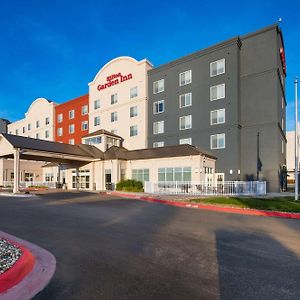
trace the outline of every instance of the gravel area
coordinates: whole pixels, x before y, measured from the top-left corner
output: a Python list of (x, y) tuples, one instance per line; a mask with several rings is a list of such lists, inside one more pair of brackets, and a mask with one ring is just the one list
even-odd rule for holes
[(0, 239), (0, 274), (4, 273), (6, 271), (13, 266), (20, 257), (21, 257), (22, 253), (21, 249), (20, 249), (15, 245), (4, 239)]

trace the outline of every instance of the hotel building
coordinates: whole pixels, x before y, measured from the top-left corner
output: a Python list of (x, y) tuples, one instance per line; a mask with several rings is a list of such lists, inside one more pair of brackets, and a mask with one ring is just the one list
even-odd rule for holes
[[(285, 110), (286, 106), (285, 91), (285, 81), (286, 71), (282, 33), (278, 25), (273, 25), (256, 32), (234, 38), (155, 68), (145, 59), (138, 61), (130, 57), (118, 57), (104, 65), (89, 84), (88, 94), (59, 105), (42, 98), (35, 100), (30, 107), (24, 119), (10, 124), (7, 129), (10, 134), (76, 145), (81, 143), (95, 146), (103, 153), (102, 162), (83, 166), (79, 174), (73, 169), (72, 177), (67, 171), (64, 178), (68, 181), (68, 187), (73, 187), (75, 177), (85, 178), (82, 187), (102, 189), (109, 180), (115, 183), (122, 178), (135, 178), (133, 174), (151, 173), (150, 180), (158, 180), (157, 167), (153, 172), (151, 159), (155, 159), (155, 167), (166, 162), (166, 157), (160, 162), (163, 149), (170, 150), (170, 161), (165, 168), (191, 168), (191, 178), (196, 179), (194, 173), (203, 171), (198, 164), (194, 166), (191, 159), (186, 166), (187, 158), (184, 149), (189, 153), (194, 149), (199, 149), (207, 155), (217, 159), (215, 167), (209, 169), (214, 178), (209, 179), (220, 181), (243, 180), (256, 180), (258, 170), (259, 179), (268, 181), (268, 191), (280, 191), (279, 173), (286, 161)], [(47, 167), (47, 176), (43, 175), (44, 179), (56, 180), (56, 175)], [(100, 163), (103, 175), (88, 175), (98, 173), (92, 168), (98, 168)], [(110, 165), (109, 158), (114, 152), (115, 165)], [(194, 148), (185, 148), (179, 144), (191, 144)], [(177, 149), (181, 148), (180, 155), (185, 157), (182, 164)], [(138, 166), (132, 167), (138, 160)]]
[[(129, 150), (147, 148), (147, 112), (148, 104), (147, 100), (148, 94), (148, 83), (147, 72), (152, 68), (152, 64), (145, 59), (138, 61), (130, 57), (119, 57), (109, 62), (100, 69), (93, 81), (89, 83), (89, 133), (94, 133), (100, 129), (104, 129), (124, 138), (123, 146)], [(84, 142), (92, 144), (98, 143), (101, 139), (96, 140), (94, 134), (93, 138), (87, 139)]]
[(89, 95), (87, 94), (82, 96), (66, 102), (55, 106), (55, 134), (54, 132), (55, 139), (53, 139), (57, 142), (72, 144), (80, 144), (82, 137), (88, 133), (89, 123)]
[(286, 114), (285, 82), (286, 72), (283, 40), (281, 31), (278, 26), (274, 25), (244, 36), (238, 36), (226, 41), (150, 70), (148, 74), (149, 96), (148, 121), (148, 146), (159, 147), (186, 143), (194, 145), (198, 145), (212, 152), (218, 159), (216, 163), (216, 171), (218, 180), (252, 180), (257, 178), (257, 165), (259, 164), (259, 179), (267, 180), (269, 191), (279, 191), (279, 174), (282, 166), (286, 164), (286, 138), (285, 134)]

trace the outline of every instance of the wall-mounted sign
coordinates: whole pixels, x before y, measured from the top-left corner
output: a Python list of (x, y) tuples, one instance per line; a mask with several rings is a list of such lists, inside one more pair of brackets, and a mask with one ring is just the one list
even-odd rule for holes
[(282, 48), (280, 48), (280, 55), (283, 71), (286, 76), (286, 63), (284, 49)]
[(103, 84), (99, 84), (97, 87), (97, 88), (100, 92), (102, 90), (118, 84), (133, 78), (132, 74), (130, 73), (126, 75), (122, 75), (121, 73), (116, 73), (118, 74), (114, 74), (107, 77), (107, 83)]

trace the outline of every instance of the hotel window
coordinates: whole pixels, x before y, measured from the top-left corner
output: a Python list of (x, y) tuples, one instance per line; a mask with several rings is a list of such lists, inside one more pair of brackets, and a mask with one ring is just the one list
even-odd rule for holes
[(17, 135), (19, 134), (19, 130), (17, 128), (15, 131), (16, 136)]
[(219, 85), (211, 86), (210, 89), (210, 100), (212, 101), (220, 99), (225, 98), (225, 84), (221, 84)]
[(28, 131), (32, 130), (31, 129), (31, 126), (30, 122), (27, 126)]
[(161, 182), (172, 182), (176, 181), (183, 182), (190, 182), (192, 177), (192, 172), (191, 167), (172, 167), (168, 168), (159, 168), (158, 171), (158, 181)]
[(82, 124), (82, 131), (87, 130), (88, 130), (88, 121), (83, 121)]
[(156, 94), (164, 91), (164, 79), (160, 79), (162, 80), (155, 81), (153, 84), (153, 93)]
[(87, 115), (88, 113), (88, 105), (84, 105), (84, 107), (83, 105), (81, 111), (82, 115)]
[(46, 117), (45, 120), (45, 125), (49, 125), (50, 124), (50, 120), (49, 117)]
[(116, 104), (118, 101), (118, 97), (117, 93), (113, 94), (111, 96), (111, 104)]
[(36, 133), (36, 139), (39, 139), (39, 133)]
[(210, 125), (222, 124), (225, 123), (225, 109), (218, 109), (220, 110), (215, 110), (210, 112)]
[(132, 179), (143, 182), (148, 181), (149, 181), (149, 169), (132, 169)]
[(182, 86), (189, 84), (192, 82), (192, 70), (188, 70), (188, 71), (183, 72), (179, 74), (179, 85)]
[(98, 99), (99, 100), (95, 100), (94, 103), (94, 108), (95, 110), (100, 108), (101, 106), (100, 100)]
[(74, 139), (69, 139), (69, 144), (74, 145), (75, 143)]
[(92, 145), (96, 144), (100, 144), (102, 141), (102, 137), (100, 136), (95, 136), (97, 137), (88, 138), (84, 140), (84, 144)]
[(133, 125), (135, 126), (130, 126), (130, 136), (132, 137), (133, 136), (137, 136), (138, 134), (138, 129), (137, 125)]
[(59, 137), (63, 135), (63, 128), (58, 128), (57, 133), (57, 134)]
[(138, 88), (136, 85), (134, 88), (133, 86), (130, 90), (130, 97), (131, 99), (137, 97), (138, 95)]
[(22, 128), (22, 133), (25, 133), (25, 127)]
[(179, 140), (179, 144), (187, 144), (192, 145), (192, 138), (184, 138)]
[(187, 94), (183, 94), (179, 96), (179, 104), (180, 108), (187, 107), (192, 105), (192, 93), (185, 93)]
[(130, 118), (134, 117), (138, 115), (138, 110), (137, 106), (132, 106), (134, 107), (130, 107)]
[(118, 116), (117, 112), (112, 112), (111, 115), (111, 122), (116, 122), (118, 120)]
[(57, 122), (60, 123), (63, 121), (63, 114), (62, 113), (58, 115), (57, 118)]
[(45, 133), (45, 137), (46, 139), (50, 137), (50, 133), (49, 130), (46, 130)]
[(158, 142), (154, 142), (153, 144), (153, 148), (164, 147), (164, 141), (160, 141)]
[(192, 115), (187, 115), (189, 116), (183, 116), (179, 118), (179, 129), (182, 130), (191, 129), (192, 127)]
[(210, 138), (211, 149), (221, 149), (225, 148), (225, 133), (221, 133), (223, 134), (219, 134), (211, 135)]
[(36, 128), (39, 128), (40, 126), (40, 122), (38, 121), (36, 121)]
[(96, 116), (95, 118), (94, 116), (94, 126), (99, 126), (100, 124), (100, 116)]
[(225, 59), (220, 59), (220, 60), (210, 63), (210, 77), (213, 77), (225, 73)]
[(154, 122), (153, 125), (153, 134), (159, 134), (164, 133), (164, 121), (157, 121), (159, 122)]
[(165, 112), (164, 111), (164, 100), (160, 100), (153, 103), (153, 114), (157, 114)]
[(75, 132), (75, 128), (74, 124), (70, 124), (69, 127), (69, 133), (72, 134)]
[(70, 110), (69, 113), (69, 119), (74, 119), (75, 115), (75, 111), (74, 110)]

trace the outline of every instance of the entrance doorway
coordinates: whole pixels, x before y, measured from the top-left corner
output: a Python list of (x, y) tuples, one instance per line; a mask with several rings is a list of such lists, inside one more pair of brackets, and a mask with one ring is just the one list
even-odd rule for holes
[(79, 170), (78, 176), (76, 175), (76, 171), (72, 171), (72, 188), (77, 188), (85, 190), (90, 188), (90, 171), (88, 170)]

